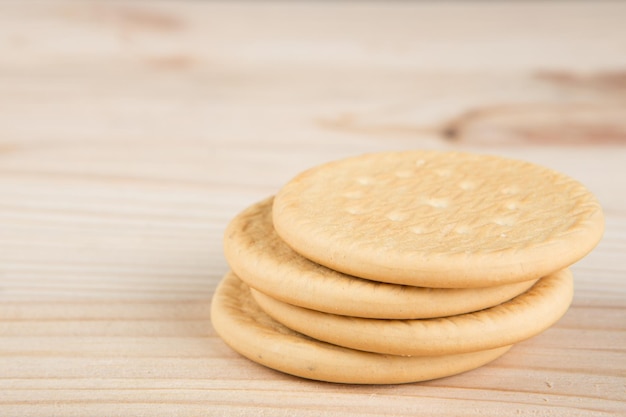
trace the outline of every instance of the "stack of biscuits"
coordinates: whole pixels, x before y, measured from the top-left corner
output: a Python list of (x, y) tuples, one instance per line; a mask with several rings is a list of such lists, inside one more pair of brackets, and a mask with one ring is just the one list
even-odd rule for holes
[(279, 371), (311, 379), (343, 383), (377, 384), (414, 382), (448, 376), (477, 368), (503, 355), (513, 345), (545, 331), (565, 314), (573, 297), (573, 279), (568, 267), (589, 253), (600, 240), (605, 226), (599, 202), (583, 185), (565, 175), (531, 163), (494, 156), (434, 151), (406, 151), (368, 154), (327, 163), (305, 171), (286, 183), (277, 194), (244, 210), (229, 223), (224, 238), (225, 255), (231, 268), (218, 287), (212, 302), (212, 321), (216, 331), (228, 345), (249, 359)]

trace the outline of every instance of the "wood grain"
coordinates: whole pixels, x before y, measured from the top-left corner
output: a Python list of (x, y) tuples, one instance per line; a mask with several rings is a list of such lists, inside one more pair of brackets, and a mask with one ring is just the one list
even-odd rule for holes
[[(626, 113), (626, 5), (618, 2), (443, 2), (286, 2), (106, 1), (83, 2), (62, 0), (54, 2), (0, 2), (0, 416), (165, 415), (221, 415), (324, 416), (383, 415), (484, 416), (618, 416), (626, 414)], [(497, 362), (465, 374), (424, 383), (393, 386), (355, 386), (318, 383), (281, 374), (244, 360), (218, 339), (210, 324), (210, 298), (226, 267), (220, 238), (229, 219), (244, 207), (271, 194), (300, 170), (328, 160), (370, 151), (414, 148), (458, 149), (516, 157), (552, 167), (584, 182), (601, 200), (607, 219), (606, 234), (594, 252), (574, 266), (576, 293), (571, 311), (549, 331), (516, 346)]]

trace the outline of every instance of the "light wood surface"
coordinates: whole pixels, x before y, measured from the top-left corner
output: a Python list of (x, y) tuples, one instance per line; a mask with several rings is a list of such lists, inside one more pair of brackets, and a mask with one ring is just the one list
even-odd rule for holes
[[(626, 4), (622, 2), (259, 2), (143, 1), (89, 2), (1, 1), (0, 6), (0, 416), (250, 415), (281, 416), (413, 415), (444, 416), (626, 416)], [(302, 169), (329, 160), (371, 151), (415, 148), (458, 149), (516, 157), (549, 166), (583, 181), (598, 197), (606, 210), (606, 236), (594, 252), (573, 267), (577, 291), (572, 308), (560, 322), (542, 335), (520, 344), (494, 363), (466, 374), (424, 383), (393, 386), (356, 386), (319, 383), (277, 373), (243, 359), (219, 340), (210, 324), (210, 299), (227, 266), (222, 254), (221, 235), (229, 219), (246, 206), (276, 192), (281, 185)]]

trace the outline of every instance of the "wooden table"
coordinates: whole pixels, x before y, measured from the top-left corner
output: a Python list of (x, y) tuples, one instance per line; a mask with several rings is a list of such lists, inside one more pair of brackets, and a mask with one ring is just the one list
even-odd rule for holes
[[(0, 2), (0, 416), (224, 415), (307, 416), (389, 415), (470, 416), (602, 416), (626, 415), (626, 4), (617, 2), (484, 2), (234, 2), (168, 1), (24, 2), (16, 0)], [(572, 308), (558, 324), (541, 335), (520, 344), (498, 361), (472, 372), (431, 382), (392, 386), (350, 386), (302, 380), (261, 367), (237, 355), (217, 337), (210, 323), (210, 299), (226, 267), (220, 238), (229, 219), (246, 206), (273, 193), (300, 170), (325, 161), (371, 151), (417, 148), (464, 150), (526, 159), (565, 172), (586, 184), (605, 206), (607, 230), (597, 250), (575, 265), (576, 293)]]

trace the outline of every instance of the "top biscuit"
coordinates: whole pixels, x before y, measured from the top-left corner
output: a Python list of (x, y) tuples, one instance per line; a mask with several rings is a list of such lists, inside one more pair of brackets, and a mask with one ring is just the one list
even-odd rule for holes
[(328, 163), (303, 172), (285, 185), (275, 197), (273, 209), (273, 222), (278, 235), (298, 253), (320, 264), (344, 273), (382, 282), (438, 288), (458, 288), (481, 287), (536, 279), (568, 266), (585, 256), (600, 241), (604, 228), (604, 217), (598, 201), (583, 185), (569, 177), (549, 169), (526, 162), (493, 156), (437, 151), (407, 151), (369, 154)]

